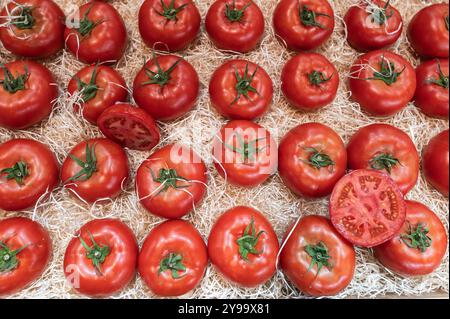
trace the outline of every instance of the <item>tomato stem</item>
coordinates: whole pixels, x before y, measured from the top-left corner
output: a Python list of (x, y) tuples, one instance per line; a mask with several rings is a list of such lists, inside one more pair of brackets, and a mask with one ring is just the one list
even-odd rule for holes
[(321, 84), (324, 83), (328, 82), (334, 76), (334, 72), (330, 77), (326, 78), (324, 73), (319, 71), (318, 71), (315, 70), (308, 74), (308, 78), (311, 84), (314, 86), (320, 87)]
[(94, 28), (103, 22), (104, 21), (98, 20), (100, 21), (91, 21), (88, 17), (88, 16), (94, 5), (93, 3), (86, 11), (83, 16), (83, 18), (80, 22), (79, 24), (79, 28), (76, 29), (81, 36), (84, 37), (90, 35), (90, 34)]
[(78, 90), (82, 95), (81, 99), (82, 99), (84, 103), (86, 103), (95, 97), (99, 89), (96, 83), (98, 64), (96, 64), (92, 73), (90, 81), (87, 83), (83, 82), (80, 78), (76, 77)]
[(249, 142), (244, 141), (242, 135), (237, 132), (235, 133), (237, 140), (238, 144), (237, 147), (233, 145), (229, 145), (228, 143), (224, 143), (225, 147), (243, 156), (245, 161), (249, 160), (254, 161), (256, 160), (255, 155), (256, 155), (260, 152), (266, 148), (267, 147), (257, 148), (257, 144), (259, 141), (264, 139), (265, 138), (260, 138), (253, 140)]
[(332, 268), (330, 261), (331, 257), (328, 252), (328, 248), (326, 246), (323, 242), (320, 242), (316, 245), (307, 245), (305, 248), (306, 253), (311, 257), (311, 262), (307, 271), (308, 272), (312, 270), (315, 265), (317, 265), (317, 275), (320, 275), (319, 274), (322, 269), (325, 265), (328, 269)]
[(449, 76), (444, 74), (442, 70), (441, 65), (439, 60), (437, 60), (438, 66), (438, 73), (439, 77), (440, 78), (436, 79), (431, 78), (426, 80), (425, 83), (438, 85), (448, 90), (449, 88)]
[(156, 182), (163, 184), (165, 186), (154, 196), (157, 196), (161, 193), (166, 191), (171, 187), (175, 189), (181, 189), (190, 187), (190, 183), (189, 185), (177, 185), (178, 181), (182, 181), (189, 182), (190, 180), (185, 178), (178, 175), (176, 170), (174, 169), (168, 169), (160, 168), (158, 176), (155, 175), (152, 169), (150, 169), (150, 171), (153, 181)]
[(319, 13), (315, 12), (312, 10), (308, 9), (308, 5), (302, 5), (304, 6), (299, 6), (299, 13), (300, 19), (303, 25), (307, 27), (318, 27), (322, 29), (326, 29), (326, 27), (316, 21), (316, 18), (320, 16), (331, 18), (329, 15), (323, 13)]
[(82, 169), (68, 180), (66, 183), (69, 181), (85, 181), (91, 178), (91, 177), (97, 170), (97, 161), (95, 151), (95, 144), (90, 148), (88, 143), (86, 141), (85, 162), (71, 154), (68, 156), (79, 165)]
[(409, 223), (409, 228), (407, 233), (401, 235), (402, 241), (409, 247), (415, 249), (419, 249), (423, 254), (430, 246), (431, 248), (432, 240), (428, 235), (429, 231), (425, 224), (419, 223), (414, 226)]
[(387, 10), (390, 4), (390, 0), (388, 0), (385, 5), (386, 6), (382, 7), (376, 6), (375, 8), (371, 7), (369, 11), (371, 18), (372, 23), (376, 22), (378, 24), (381, 26), (385, 24), (387, 20), (393, 16), (394, 14), (393, 10), (391, 10), (390, 14), (387, 14)]
[(164, 17), (168, 20), (177, 20), (177, 14), (181, 11), (187, 6), (188, 6), (188, 3), (186, 3), (182, 5), (177, 8), (175, 8), (175, 0), (172, 0), (168, 8), (164, 1), (165, 0), (160, 0), (163, 10), (163, 12), (156, 12), (160, 15)]
[(170, 253), (167, 257), (161, 260), (159, 270), (158, 272), (159, 274), (163, 272), (168, 270), (171, 271), (172, 278), (174, 279), (178, 279), (184, 277), (179, 275), (179, 272), (184, 272), (186, 271), (186, 267), (182, 262), (183, 258), (181, 254)]
[(385, 57), (383, 55), (381, 58), (380, 67), (380, 71), (376, 71), (373, 73), (373, 77), (370, 77), (363, 80), (380, 80), (382, 81), (389, 86), (396, 82), (397, 81), (399, 76), (403, 73), (406, 68), (406, 66), (404, 66), (402, 70), (400, 72), (396, 72), (395, 69), (395, 64), (392, 62), (386, 61)]
[(156, 55), (153, 51), (153, 59), (158, 70), (155, 72), (151, 70), (145, 66), (145, 60), (144, 63), (144, 71), (147, 76), (149, 79), (149, 81), (143, 82), (141, 85), (143, 86), (151, 84), (156, 84), (160, 86), (160, 87), (164, 87), (168, 82), (171, 78), (171, 74), (179, 63), (182, 61), (182, 57), (174, 63), (169, 69), (165, 70), (162, 69), (158, 61), (158, 57), (156, 57)]
[(0, 239), (0, 273), (10, 271), (16, 269), (19, 264), (19, 259), (18, 261), (17, 255), (22, 251), (29, 246), (28, 244), (23, 246), (20, 248), (13, 251), (2, 241)]
[(309, 147), (305, 147), (304, 149), (311, 154), (308, 160), (301, 160), (317, 169), (319, 169), (335, 165), (335, 162), (331, 159), (329, 155), (320, 151), (315, 148)]
[(235, 75), (237, 82), (235, 87), (237, 92), (237, 95), (230, 105), (231, 106), (237, 102), (240, 98), (242, 95), (247, 99), (251, 101), (250, 97), (249, 96), (249, 91), (255, 93), (259, 95), (259, 93), (256, 88), (255, 88), (251, 85), (254, 78), (258, 70), (257, 66), (255, 70), (250, 76), (248, 72), (249, 63), (247, 63), (246, 66), (243, 77), (240, 76), (237, 68), (235, 66)]
[(263, 250), (257, 251), (256, 247), (261, 236), (266, 231), (260, 231), (256, 234), (256, 230), (253, 217), (252, 218), (250, 224), (246, 226), (246, 227), (242, 236), (236, 240), (239, 247), (239, 253), (242, 258), (246, 261), (248, 261), (248, 254), (259, 255), (263, 252)]
[(15, 77), (13, 75), (10, 71), (5, 65), (1, 64), (0, 63), (0, 68), (3, 69), (4, 73), (4, 79), (0, 81), (0, 83), (6, 91), (13, 94), (21, 90), (25, 90), (25, 86), (26, 82), (28, 79), (30, 74), (28, 70), (27, 66), (25, 66), (25, 73), (20, 75), (18, 73), (17, 77)]
[(401, 162), (391, 154), (387, 153), (382, 153), (378, 155), (373, 157), (369, 162), (371, 166), (371, 168), (377, 170), (381, 170), (385, 169), (390, 175), (393, 167), (394, 168), (397, 164), (401, 165)]
[(448, 15), (444, 18), (447, 31), (449, 31), (449, 22), (450, 24), (449, 19), (449, 15)]
[(11, 21), (11, 24), (21, 30), (30, 29), (35, 25), (35, 20), (32, 14), (33, 7), (29, 6), (20, 6), (20, 10), (21, 10), (20, 14)]
[(26, 163), (21, 161), (15, 163), (13, 167), (9, 168), (1, 169), (0, 174), (7, 174), (6, 179), (9, 180), (14, 179), (17, 183), (19, 185), (23, 185), (23, 179), (30, 175), (29, 174), (28, 168)]
[(236, 7), (235, 0), (233, 0), (233, 3), (231, 8), (229, 4), (226, 4), (226, 9), (225, 14), (228, 19), (232, 22), (237, 22), (241, 20), (243, 16), (245, 11), (252, 3), (250, 0), (247, 4), (245, 4), (243, 8), (239, 10)]
[(90, 232), (88, 232), (90, 239), (92, 243), (92, 245), (90, 248), (87, 244), (82, 238), (81, 235), (79, 238), (82, 245), (85, 248), (86, 252), (86, 258), (91, 259), (94, 266), (99, 273), (102, 274), (101, 267), (106, 258), (110, 253), (110, 247), (106, 245), (101, 246), (97, 244), (93, 236)]

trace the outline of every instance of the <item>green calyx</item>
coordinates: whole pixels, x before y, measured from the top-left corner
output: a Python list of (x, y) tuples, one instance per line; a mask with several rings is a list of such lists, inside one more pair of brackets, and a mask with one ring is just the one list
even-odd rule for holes
[(186, 266), (182, 263), (183, 259), (183, 258), (180, 254), (170, 253), (167, 257), (161, 260), (160, 265), (158, 272), (159, 273), (161, 273), (165, 271), (171, 271), (172, 278), (174, 279), (178, 279), (182, 277), (178, 274), (181, 272), (185, 272), (186, 270)]
[(232, 6), (231, 6), (228, 4), (226, 4), (226, 8), (225, 13), (226, 17), (232, 22), (237, 22), (241, 20), (243, 16), (245, 11), (252, 3), (250, 0), (242, 9), (238, 10), (236, 7), (235, 0), (233, 0)]
[(236, 153), (237, 153), (243, 156), (244, 161), (255, 161), (256, 159), (256, 155), (260, 152), (266, 148), (267, 147), (259, 148), (257, 147), (257, 143), (264, 138), (261, 138), (257, 139), (247, 142), (243, 139), (242, 135), (238, 133), (235, 133), (235, 134), (237, 138), (238, 145), (236, 146), (230, 145), (226, 143), (224, 143), (225, 147)]
[(407, 233), (401, 235), (401, 239), (408, 247), (420, 250), (423, 254), (430, 246), (431, 248), (432, 240), (428, 235), (429, 231), (425, 224), (420, 223), (414, 226), (410, 224)]
[(177, 14), (185, 8), (188, 4), (189, 3), (186, 3), (182, 5), (177, 8), (175, 8), (175, 0), (172, 0), (169, 6), (166, 5), (164, 1), (165, 0), (160, 0), (163, 10), (163, 12), (159, 12), (157, 13), (164, 17), (168, 20), (176, 21), (177, 19)]
[(158, 70), (155, 72), (144, 66), (144, 71), (147, 76), (149, 80), (145, 82), (141, 83), (142, 86), (154, 84), (161, 86), (159, 87), (164, 87), (169, 81), (171, 78), (171, 74), (179, 63), (182, 61), (182, 57), (174, 63), (169, 69), (165, 70), (162, 69), (154, 52), (153, 54), (153, 59)]
[(27, 67), (25, 65), (25, 73), (20, 75), (17, 75), (17, 77), (14, 77), (14, 76), (6, 66), (2, 64), (0, 64), (0, 68), (3, 69), (4, 73), (4, 79), (0, 81), (0, 83), (6, 91), (12, 94), (25, 89), (25, 85), (27, 80), (28, 80), (30, 74)]
[(439, 60), (438, 63), (438, 72), (439, 78), (435, 79), (432, 78), (427, 80), (426, 81), (425, 83), (438, 85), (439, 86), (444, 88), (448, 90), (449, 88), (449, 76), (444, 74), (441, 67)]
[(248, 261), (248, 254), (259, 255), (264, 251), (259, 251), (256, 248), (256, 247), (260, 238), (264, 231), (259, 231), (257, 234), (254, 223), (253, 217), (250, 224), (246, 227), (242, 236), (235, 241), (239, 247), (239, 253), (243, 260)]
[(27, 247), (30, 245), (26, 245), (20, 248), (13, 251), (2, 241), (0, 241), (0, 273), (7, 272), (16, 269), (19, 264), (19, 259), (18, 261), (17, 255)]
[(302, 160), (306, 163), (317, 169), (325, 168), (330, 166), (334, 166), (335, 162), (331, 159), (329, 155), (320, 151), (315, 148), (305, 148), (306, 151), (311, 154), (308, 159), (309, 160)]
[(324, 266), (328, 268), (332, 268), (330, 261), (331, 258), (328, 252), (328, 248), (326, 246), (323, 242), (320, 242), (316, 245), (307, 245), (305, 248), (306, 253), (311, 257), (311, 262), (307, 271), (308, 272), (312, 270), (315, 265), (317, 265), (317, 274), (318, 276), (323, 267)]
[(181, 189), (190, 187), (190, 185), (178, 185), (179, 180), (180, 181), (189, 182), (189, 180), (185, 178), (178, 175), (176, 170), (174, 169), (167, 169), (161, 168), (159, 171), (158, 176), (156, 176), (151, 168), (150, 171), (153, 181), (156, 182), (160, 183), (165, 186), (154, 196), (158, 196), (161, 193), (166, 191), (170, 188), (177, 189)]
[(13, 167), (9, 168), (1, 169), (0, 174), (7, 174), (6, 179), (10, 180), (14, 179), (17, 183), (18, 185), (22, 185), (24, 184), (23, 180), (29, 175), (27, 164), (24, 162), (20, 161), (16, 163), (15, 163)]
[(255, 70), (251, 75), (248, 72), (248, 70), (249, 64), (247, 63), (244, 73), (242, 77), (240, 76), (238, 71), (236, 67), (235, 70), (235, 75), (237, 82), (235, 87), (237, 94), (236, 98), (233, 101), (230, 105), (231, 106), (237, 102), (243, 94), (243, 96), (250, 101), (249, 92), (253, 92), (254, 93), (259, 94), (257, 90), (252, 86), (252, 82), (258, 70), (258, 66)]
[(305, 5), (299, 7), (299, 14), (301, 22), (304, 26), (309, 27), (317, 27), (325, 30), (325, 26), (317, 22), (317, 17), (322, 16), (329, 18), (331, 18), (328, 14), (318, 13), (311, 10)]
[(18, 15), (18, 16), (13, 19), (12, 18), (11, 24), (21, 30), (30, 29), (35, 25), (35, 20), (32, 14), (32, 12), (33, 8), (29, 6), (21, 6), (20, 8), (21, 12)]
[(91, 5), (86, 11), (83, 16), (79, 24), (79, 28), (76, 29), (79, 34), (83, 37), (85, 37), (91, 34), (92, 30), (97, 26), (103, 22), (101, 21), (93, 21), (88, 18), (89, 13), (92, 9), (93, 5)]
[(385, 5), (384, 7), (380, 7), (376, 6), (375, 8), (371, 8), (369, 12), (370, 12), (370, 15), (372, 23), (376, 23), (381, 26), (385, 24), (388, 19), (392, 17), (394, 13), (393, 13), (392, 9), (390, 13), (387, 13), (387, 9), (388, 9), (390, 4), (390, 0), (388, 0)]
[(91, 177), (97, 170), (97, 161), (95, 153), (95, 143), (91, 148), (87, 142), (86, 147), (85, 155), (86, 159), (83, 161), (71, 154), (68, 156), (79, 165), (82, 169), (68, 180), (69, 181), (77, 182), (78, 181), (85, 181), (91, 178)]
[(387, 153), (382, 153), (372, 158), (369, 162), (370, 165), (372, 169), (379, 170), (386, 170), (390, 175), (393, 168), (397, 165), (401, 165), (400, 161), (391, 154)]
[(365, 80), (380, 80), (382, 81), (389, 86), (396, 82), (398, 78), (403, 72), (406, 68), (406, 65), (400, 72), (396, 72), (395, 68), (395, 64), (386, 60), (383, 55), (380, 64), (380, 71), (376, 71), (373, 73), (373, 77), (368, 78)]
[(108, 246), (104, 245), (102, 246), (98, 245), (94, 239), (93, 235), (89, 232), (89, 236), (92, 243), (92, 245), (90, 248), (87, 244), (81, 237), (81, 235), (79, 238), (82, 245), (85, 248), (86, 252), (86, 257), (91, 260), (93, 264), (96, 269), (100, 274), (102, 273), (101, 268), (101, 264), (103, 264), (106, 259), (106, 258), (110, 253), (110, 249)]
[(82, 99), (84, 103), (86, 103), (91, 100), (95, 97), (99, 88), (96, 84), (96, 80), (97, 74), (98, 65), (95, 65), (90, 81), (87, 84), (77, 77), (76, 79), (77, 81), (77, 86), (78, 90), (81, 94), (81, 99)]
[(334, 76), (334, 72), (330, 77), (326, 78), (324, 73), (315, 70), (308, 74), (308, 76), (309, 82), (314, 86), (320, 87), (320, 85), (329, 81)]

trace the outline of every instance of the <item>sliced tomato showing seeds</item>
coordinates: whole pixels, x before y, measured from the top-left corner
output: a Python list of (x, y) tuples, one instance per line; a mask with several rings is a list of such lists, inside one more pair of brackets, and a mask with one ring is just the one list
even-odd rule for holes
[(100, 129), (105, 136), (124, 147), (135, 150), (150, 150), (158, 144), (160, 139), (160, 134), (159, 129), (152, 117), (142, 109), (135, 107), (129, 104), (121, 103), (112, 106), (105, 110), (98, 119), (97, 123)]
[(395, 236), (405, 222), (406, 214), (406, 205), (402, 194), (395, 182), (386, 174), (378, 171), (368, 170), (355, 170), (341, 179), (336, 185), (332, 193), (330, 200), (330, 216), (332, 224), (341, 235), (353, 244), (364, 247), (372, 247), (383, 243)]

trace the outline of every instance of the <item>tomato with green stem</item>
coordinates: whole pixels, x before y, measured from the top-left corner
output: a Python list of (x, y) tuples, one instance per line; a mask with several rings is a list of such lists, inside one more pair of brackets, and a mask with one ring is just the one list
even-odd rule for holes
[(143, 207), (152, 214), (165, 218), (174, 219), (181, 218), (196, 208), (205, 196), (207, 188), (207, 169), (202, 159), (192, 150), (180, 144), (170, 144), (156, 151), (140, 165), (136, 177), (136, 190), (138, 198)]
[(138, 257), (139, 249), (136, 239), (131, 229), (124, 223), (116, 219), (97, 219), (89, 222), (82, 226), (68, 244), (64, 257), (64, 271), (67, 281), (72, 288), (81, 294), (93, 297), (105, 297), (114, 295), (124, 289), (131, 281), (135, 276)]
[(138, 106), (142, 108), (150, 114), (154, 119), (165, 121), (173, 120), (184, 115), (194, 107), (198, 97), (200, 85), (198, 75), (192, 65), (182, 58), (174, 55), (169, 55), (157, 56), (153, 52), (153, 58), (144, 65), (135, 78), (133, 86), (133, 97)]
[(449, 130), (447, 129), (431, 139), (429, 143), (425, 147), (423, 151), (423, 172), (426, 179), (433, 187), (443, 195), (447, 197), (449, 196)]
[(356, 262), (355, 251), (352, 245), (339, 234), (333, 227), (329, 219), (322, 216), (311, 215), (303, 217), (294, 225), (290, 227), (285, 236), (284, 243), (279, 260), (281, 268), (292, 283), (302, 292), (312, 296), (332, 296), (337, 294), (343, 290), (349, 285), (353, 278)]
[(64, 185), (73, 194), (80, 199), (88, 203), (94, 203), (98, 201), (110, 200), (116, 198), (122, 191), (125, 186), (129, 176), (128, 160), (125, 151), (117, 144), (105, 138), (97, 138), (84, 141), (75, 146), (70, 152), (68, 156), (65, 160), (62, 167), (61, 178)]
[(266, 71), (256, 64), (245, 60), (230, 60), (225, 63), (216, 70), (212, 76), (209, 86), (209, 92), (212, 104), (219, 113), (225, 117), (233, 119), (248, 120), (253, 120), (262, 116), (269, 108), (272, 102), (273, 94), (273, 83)]
[(250, 207), (243, 206), (239, 206), (231, 209), (222, 214), (217, 220), (211, 230), (208, 241), (208, 252), (212, 263), (220, 273), (233, 282), (244, 287), (255, 287), (263, 284), (269, 280), (275, 274), (276, 268), (277, 256), (279, 249), (279, 244), (278, 239), (270, 223), (262, 213)]
[(183, 295), (196, 288), (204, 276), (208, 263), (208, 257), (206, 245), (198, 231), (188, 222), (181, 220), (172, 220), (160, 224), (151, 230), (144, 242), (139, 256), (138, 267), (139, 272), (145, 283), (154, 294), (166, 297)]

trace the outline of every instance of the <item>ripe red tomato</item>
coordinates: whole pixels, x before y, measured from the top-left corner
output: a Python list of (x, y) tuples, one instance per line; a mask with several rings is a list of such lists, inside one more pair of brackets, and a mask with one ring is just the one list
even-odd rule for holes
[(175, 119), (181, 117), (193, 108), (198, 97), (200, 87), (198, 75), (192, 65), (182, 58), (172, 55), (165, 55), (157, 57), (154, 55), (152, 60), (148, 61), (140, 71), (135, 78), (133, 86), (133, 96), (136, 103), (150, 114), (154, 119), (166, 121)]
[(119, 103), (107, 108), (98, 119), (98, 125), (103, 134), (110, 139), (122, 146), (135, 150), (151, 150), (159, 143), (160, 137), (160, 132), (157, 125), (151, 116), (142, 109), (133, 106), (129, 104)]
[(101, 62), (107, 62), (112, 63), (119, 60), (123, 56), (127, 43), (127, 32), (121, 16), (111, 4), (98, 1), (92, 1), (81, 6), (75, 15), (69, 18), (71, 23), (67, 24), (64, 34), (66, 46), (76, 58), (85, 63), (89, 64)]
[(0, 296), (10, 295), (24, 289), (41, 276), (46, 268), (51, 258), (52, 252), (52, 245), (50, 237), (47, 231), (38, 223), (27, 218), (21, 217), (14, 217), (1, 220), (0, 223)]
[(423, 172), (428, 182), (442, 194), (447, 197), (449, 196), (449, 130), (447, 129), (431, 139), (428, 145), (423, 149)]
[(252, 208), (244, 206), (239, 206), (229, 210), (219, 217), (212, 229), (208, 241), (208, 251), (212, 264), (227, 278), (233, 282), (245, 287), (254, 287), (263, 284), (273, 276), (276, 270), (276, 262), (279, 249), (279, 244), (278, 239), (269, 221), (258, 211)]
[(311, 215), (302, 217), (298, 223), (290, 228), (285, 237), (285, 243), (280, 255), (280, 265), (283, 271), (299, 290), (311, 296), (329, 296), (336, 295), (347, 287), (350, 283), (353, 277), (355, 268), (355, 252), (353, 246), (338, 234), (328, 219), (322, 216)]
[(327, 58), (320, 54), (316, 53), (300, 53), (289, 60), (284, 67), (281, 76), (281, 88), (284, 95), (290, 104), (299, 109), (304, 110), (316, 110), (332, 103), (335, 98), (339, 84), (339, 74), (334, 66)]
[(207, 248), (199, 232), (188, 222), (181, 220), (167, 221), (153, 228), (145, 240), (139, 256), (138, 267), (139, 272), (145, 283), (155, 295), (166, 297), (173, 296), (180, 296), (185, 294), (197, 287), (204, 275), (208, 262)]
[(212, 4), (207, 13), (205, 20), (205, 27), (208, 34), (214, 45), (220, 49), (244, 53), (254, 50), (260, 43), (264, 33), (265, 24), (263, 14), (259, 7), (251, 0), (217, 0)]
[(340, 178), (345, 174), (347, 166), (347, 154), (344, 143), (339, 135), (330, 128), (324, 125), (317, 123), (306, 123), (296, 127), (286, 134), (280, 143), (279, 148), (279, 174), (286, 186), (299, 196), (303, 196), (317, 198), (329, 195)]
[(8, 211), (19, 211), (27, 209), (35, 205), (53, 191), (59, 180), (59, 166), (55, 156), (51, 150), (45, 145), (39, 142), (28, 139), (14, 139), (0, 144), (0, 209)]
[(420, 55), (424, 57), (428, 57), (449, 58), (449, 3), (440, 3), (431, 5), (420, 10), (412, 19), (408, 27), (408, 38), (415, 51)]
[(83, 68), (71, 79), (68, 85), (68, 91), (71, 96), (78, 95), (74, 105), (75, 112), (79, 112), (81, 107), (83, 117), (91, 123), (95, 124), (100, 114), (110, 106), (120, 102), (126, 101), (128, 94), (125, 81), (121, 75), (115, 70), (107, 66), (99, 65), (91, 65)]
[(108, 200), (115, 198), (120, 194), (129, 176), (128, 160), (125, 151), (117, 144), (107, 139), (101, 138), (97, 138), (81, 142), (71, 150), (62, 167), (61, 178), (65, 186), (69, 190), (80, 199), (88, 203), (93, 203), (97, 201)]
[(180, 218), (192, 211), (195, 207), (199, 205), (206, 193), (207, 173), (206, 167), (202, 160), (193, 150), (178, 144), (170, 144), (156, 151), (146, 160), (142, 163), (137, 172), (136, 179), (136, 188), (138, 199), (146, 210), (155, 215), (166, 218), (173, 219)]
[(233, 119), (252, 120), (262, 116), (269, 108), (272, 102), (273, 94), (273, 83), (266, 71), (256, 64), (245, 60), (229, 60), (217, 69), (212, 76), (209, 86), (209, 92), (212, 104), (220, 114), (225, 117)]
[(353, 170), (360, 169), (372, 169), (382, 171), (390, 176), (400, 189), (401, 192), (406, 195), (416, 184), (418, 179), (420, 167), (420, 161), (418, 152), (413, 142), (407, 134), (401, 130), (393, 126), (385, 124), (372, 124), (360, 129), (353, 135), (347, 147), (349, 168)]
[(417, 88), (415, 94), (415, 105), (419, 107), (423, 113), (433, 117), (449, 118), (449, 60), (440, 59), (435, 60), (425, 61), (416, 69)]
[(402, 33), (403, 27), (403, 21), (401, 15), (397, 9), (390, 4), (390, 1), (380, 0), (371, 0), (358, 3), (350, 7), (344, 18), (348, 33), (347, 36), (348, 43), (356, 50), (365, 52), (384, 48), (393, 44), (397, 41)]
[(416, 79), (414, 70), (410, 63), (400, 56), (389, 51), (377, 50), (363, 55), (356, 60), (351, 68), (349, 83), (352, 94), (352, 99), (361, 105), (361, 107), (369, 113), (376, 116), (389, 116), (401, 111), (410, 102), (414, 95), (416, 87)]
[(0, 126), (11, 129), (25, 129), (40, 122), (51, 113), (54, 101), (57, 97), (58, 93), (58, 89), (54, 79), (50, 71), (42, 65), (33, 61), (16, 61), (0, 65), (1, 70), (0, 74)]
[(221, 130), (215, 137), (213, 143), (213, 154), (214, 164), (219, 174), (227, 181), (235, 185), (246, 187), (254, 187), (263, 183), (272, 175), (276, 172), (278, 161), (277, 147), (276, 143), (267, 130), (255, 123), (244, 120), (233, 120), (224, 125)]
[(327, 0), (281, 0), (278, 4), (274, 12), (273, 19), (273, 24), (277, 37), (290, 49), (295, 51), (310, 50), (314, 49), (320, 46), (330, 37), (333, 32), (335, 24), (334, 15), (334, 11)]
[(75, 237), (70, 241), (65, 253), (64, 260), (64, 272), (67, 280), (71, 287), (81, 294), (93, 297), (102, 297), (114, 295), (119, 292), (128, 285), (135, 276), (139, 249), (136, 239), (131, 229), (125, 224), (119, 220), (113, 219), (96, 219), (87, 223), (77, 232)]
[(330, 215), (331, 221), (338, 232), (345, 238), (353, 244), (364, 247), (374, 247), (387, 241), (397, 234), (405, 221), (406, 213), (406, 205), (401, 192), (396, 183), (386, 174), (379, 171), (362, 169), (356, 170), (345, 176), (337, 183), (331, 195), (330, 202)]
[(16, 55), (34, 58), (42, 58), (50, 56), (59, 52), (64, 47), (64, 29), (65, 15), (58, 5), (53, 0), (16, 0), (13, 2), (8, 2), (7, 6), (0, 12), (0, 40), (8, 51)]
[(427, 207), (420, 203), (412, 201), (406, 201), (406, 206), (407, 210), (406, 221), (401, 230), (395, 237), (383, 244), (374, 248), (375, 255), (382, 264), (391, 270), (405, 276), (418, 276), (430, 274), (440, 265), (447, 249), (447, 236), (445, 227), (437, 216)]
[(178, 51), (186, 49), (194, 40), (197, 36), (200, 30), (201, 18), (200, 14), (194, 2), (190, 0), (146, 0), (139, 9), (139, 29), (141, 36), (148, 47), (155, 49), (173, 51)]

